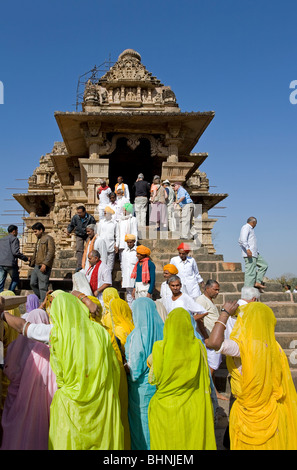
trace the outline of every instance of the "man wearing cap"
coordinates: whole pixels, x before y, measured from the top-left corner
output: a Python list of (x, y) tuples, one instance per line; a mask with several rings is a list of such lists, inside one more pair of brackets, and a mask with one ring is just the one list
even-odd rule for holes
[(116, 227), (116, 223), (112, 217), (115, 213), (110, 207), (106, 206), (104, 210), (104, 216), (97, 224), (97, 233), (99, 237), (105, 241), (107, 249), (107, 263), (106, 263), (112, 273), (114, 267), (115, 255), (115, 249)]
[(194, 299), (201, 295), (200, 286), (203, 286), (203, 279), (200, 274), (197, 264), (194, 258), (188, 255), (192, 247), (186, 243), (181, 243), (177, 248), (179, 255), (170, 259), (170, 264), (173, 264), (178, 270), (178, 274), (181, 279), (182, 284), (183, 288), (183, 292), (187, 294)]
[(177, 275), (178, 274), (178, 270), (175, 265), (171, 264), (168, 264), (163, 267), (163, 274), (165, 281), (161, 284), (160, 293), (160, 297), (163, 304), (166, 308), (166, 305), (167, 297), (171, 297), (172, 293), (168, 283), (169, 278), (173, 275)]
[(176, 182), (174, 185), (174, 189), (176, 192), (176, 200), (175, 204), (180, 206), (181, 210), (181, 226), (180, 228), (181, 238), (186, 239), (192, 238), (190, 231), (191, 230), (194, 213), (194, 205), (192, 200), (188, 192), (182, 186), (181, 182)]
[(88, 236), (85, 247), (83, 255), (82, 264), (82, 269), (88, 270), (89, 266), (88, 256), (91, 251), (95, 250), (99, 252), (101, 261), (105, 264), (107, 264), (107, 249), (105, 240), (104, 240), (96, 234), (96, 224), (91, 224), (86, 227), (86, 232)]
[(135, 216), (133, 216), (133, 210), (134, 212), (133, 204), (129, 203), (125, 203), (123, 207), (123, 216), (119, 220), (116, 226), (116, 236), (115, 251), (119, 253), (119, 258), (121, 263), (122, 252), (127, 245), (125, 239), (126, 234), (131, 234), (135, 235), (135, 242), (137, 242), (137, 221)]
[[(139, 229), (146, 226), (146, 218), (148, 205), (148, 201), (150, 196), (150, 184), (144, 180), (144, 176), (141, 172), (137, 178), (132, 188), (134, 192), (134, 196), (135, 198), (134, 202), (135, 208), (135, 212), (137, 220), (138, 227)], [(139, 230), (139, 238), (143, 238), (141, 233)]]
[(135, 234), (127, 234), (125, 237), (126, 246), (122, 253), (121, 265), (122, 271), (122, 288), (126, 289), (126, 300), (130, 307), (131, 307), (133, 300), (134, 300), (132, 294), (133, 290), (135, 286), (135, 280), (130, 277), (136, 264), (138, 260), (137, 257), (136, 246), (136, 238)]
[(131, 278), (135, 280), (135, 287), (132, 292), (133, 298), (146, 297), (152, 298), (152, 296), (155, 286), (155, 264), (151, 261), (150, 256), (150, 248), (141, 245), (136, 248), (137, 258), (138, 260), (135, 266), (131, 275)]

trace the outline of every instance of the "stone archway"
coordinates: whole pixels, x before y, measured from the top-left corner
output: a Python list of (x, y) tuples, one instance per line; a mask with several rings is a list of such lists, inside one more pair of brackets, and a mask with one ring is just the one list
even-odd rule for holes
[(116, 147), (110, 155), (108, 155), (109, 161), (109, 185), (113, 190), (118, 176), (122, 176), (125, 182), (129, 187), (131, 195), (131, 201), (134, 202), (134, 196), (131, 190), (134, 183), (139, 173), (143, 173), (145, 180), (151, 183), (154, 175), (159, 174), (161, 177), (161, 169), (162, 161), (156, 156), (151, 156), (151, 144), (150, 140), (144, 137), (140, 137), (135, 145), (129, 140), (129, 136), (117, 138)]

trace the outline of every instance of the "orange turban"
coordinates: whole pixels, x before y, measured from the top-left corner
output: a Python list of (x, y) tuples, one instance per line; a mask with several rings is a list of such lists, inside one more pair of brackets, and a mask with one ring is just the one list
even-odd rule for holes
[(125, 237), (125, 242), (127, 242), (129, 240), (134, 240), (134, 241), (136, 240), (136, 236), (132, 234), (126, 234)]
[(168, 264), (163, 267), (163, 271), (167, 270), (170, 274), (175, 275), (178, 273), (178, 269), (174, 266), (176, 265), (170, 264)]
[(150, 249), (142, 245), (139, 245), (136, 249), (137, 253), (138, 253), (142, 255), (150, 256), (151, 251), (150, 250)]
[(104, 209), (104, 211), (111, 214), (115, 214), (115, 211), (108, 206), (107, 205)]
[(177, 248), (177, 250), (181, 250), (181, 249), (185, 251), (185, 252), (189, 252), (191, 249), (191, 247), (186, 243), (181, 243)]

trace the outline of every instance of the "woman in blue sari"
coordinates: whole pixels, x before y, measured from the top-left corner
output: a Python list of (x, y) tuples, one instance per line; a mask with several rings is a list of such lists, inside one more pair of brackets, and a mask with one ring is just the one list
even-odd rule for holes
[(135, 327), (133, 331), (128, 335), (125, 348), (125, 352), (127, 364), (128, 392), (129, 403), (128, 410), (131, 438), (131, 450), (150, 450), (150, 443), (148, 423), (148, 408), (150, 400), (156, 391), (156, 387), (149, 384), (148, 380), (149, 368), (146, 361), (152, 352), (154, 342), (163, 339), (163, 330), (164, 324), (156, 308), (154, 301), (146, 296), (135, 300), (132, 305), (132, 314)]

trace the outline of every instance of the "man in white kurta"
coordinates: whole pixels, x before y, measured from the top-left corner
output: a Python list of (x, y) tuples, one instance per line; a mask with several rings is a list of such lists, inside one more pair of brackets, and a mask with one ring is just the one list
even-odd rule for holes
[(117, 208), (116, 206), (115, 220), (118, 222), (124, 214), (124, 205), (131, 202), (126, 198), (122, 189), (118, 189), (116, 195), (117, 195), (116, 200)]
[(189, 312), (192, 316), (198, 315), (207, 314), (207, 310), (187, 294), (182, 292), (181, 289), (182, 288), (180, 277), (175, 275), (171, 277), (170, 276), (168, 284), (171, 291), (172, 295), (162, 299), (163, 304), (169, 314), (173, 309), (178, 308), (183, 308)]
[(112, 273), (114, 267), (115, 257), (115, 247), (116, 231), (116, 227), (117, 223), (112, 218), (114, 212), (110, 207), (106, 206), (104, 212), (104, 218), (97, 223), (97, 232), (98, 236), (104, 240), (106, 244), (107, 250), (107, 263), (106, 263)]
[(116, 226), (116, 250), (119, 254), (119, 258), (121, 263), (123, 249), (124, 250), (127, 246), (125, 238), (127, 234), (131, 234), (135, 236), (135, 245), (137, 242), (137, 221), (135, 216), (133, 216), (133, 205), (127, 202), (123, 207), (124, 215), (121, 217)]
[(130, 193), (128, 185), (123, 182), (124, 181), (122, 176), (119, 176), (117, 179), (117, 183), (115, 186), (115, 194), (119, 188), (120, 189), (124, 192), (123, 193), (124, 197), (130, 202)]
[(102, 181), (101, 184), (97, 190), (97, 198), (99, 199), (99, 203), (97, 207), (97, 208), (99, 215), (99, 222), (104, 216), (104, 211), (105, 207), (109, 204), (110, 201), (109, 196), (111, 192), (112, 192), (110, 187), (106, 184), (106, 181)]
[(122, 288), (126, 288), (126, 300), (130, 307), (132, 306), (133, 300), (132, 292), (135, 286), (135, 279), (130, 278), (134, 268), (134, 267), (138, 260), (137, 255), (135, 243), (136, 239), (135, 235), (131, 234), (127, 234), (126, 239), (127, 247), (123, 249), (122, 256)]
[[(111, 272), (109, 268), (105, 263), (101, 262), (99, 267), (97, 279), (97, 284), (96, 288), (93, 292), (93, 296), (97, 297), (103, 307), (104, 307), (103, 296), (103, 292), (106, 287), (111, 287), (112, 283), (112, 277)], [(89, 255), (89, 267), (85, 274), (88, 281), (90, 283), (92, 275), (97, 263), (101, 260), (98, 251), (93, 250)]]
[(103, 239), (95, 233), (96, 229), (96, 224), (91, 225), (87, 226), (86, 231), (88, 238), (86, 242), (83, 256), (82, 265), (82, 269), (88, 270), (89, 266), (88, 256), (91, 250), (95, 250), (99, 252), (101, 261), (107, 265), (107, 248), (105, 240)]
[(190, 248), (186, 243), (182, 243), (178, 248), (179, 255), (171, 258), (170, 263), (174, 265), (178, 270), (178, 274), (181, 280), (182, 284), (182, 288), (183, 292), (187, 294), (194, 299), (201, 295), (200, 285), (204, 286), (203, 285), (203, 279), (201, 276), (195, 259), (188, 255)]
[(178, 275), (178, 271), (176, 267), (172, 264), (168, 264), (163, 267), (163, 274), (165, 281), (161, 284), (160, 291), (160, 299), (164, 306), (165, 306), (167, 297), (172, 297), (172, 293), (168, 283), (169, 278), (173, 275)]
[(259, 288), (262, 293), (265, 286), (263, 283), (263, 279), (265, 275), (268, 268), (268, 264), (267, 263), (260, 254), (258, 250), (257, 239), (255, 233), (255, 228), (257, 224), (257, 219), (254, 217), (249, 217), (246, 224), (241, 228), (239, 239), (238, 241), (241, 248), (242, 256), (244, 260), (245, 264), (245, 278), (244, 285), (246, 286)]

